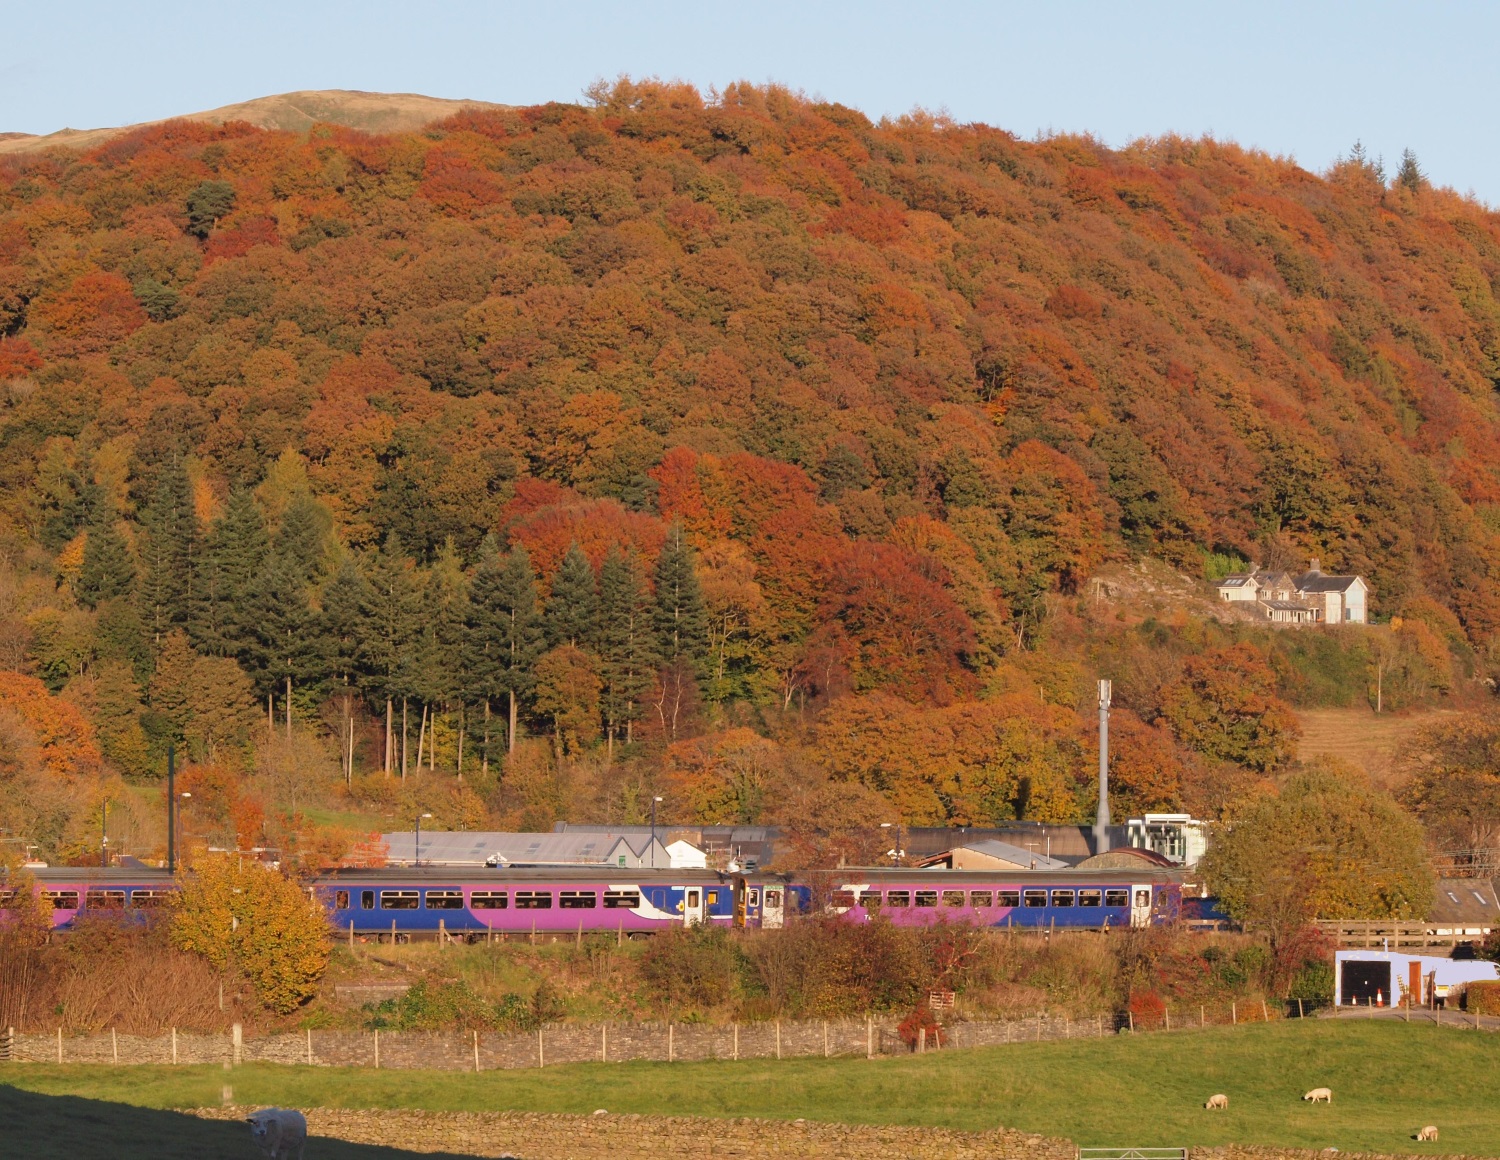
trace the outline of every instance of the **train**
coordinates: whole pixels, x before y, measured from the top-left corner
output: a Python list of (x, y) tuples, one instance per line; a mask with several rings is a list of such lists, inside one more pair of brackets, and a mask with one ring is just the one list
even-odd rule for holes
[[(444, 936), (468, 940), (606, 932), (622, 937), (641, 937), (674, 927), (704, 924), (749, 929), (777, 929), (798, 916), (821, 912), (852, 922), (869, 922), (882, 915), (897, 926), (915, 926), (947, 921), (1004, 929), (1106, 929), (1169, 924), (1183, 916), (1182, 871), (1165, 868), (1122, 870), (979, 871), (920, 868), (849, 868), (794, 877), (768, 872), (718, 872), (713, 870), (511, 865), (501, 868), (420, 867), (330, 870), (308, 880), (307, 890), (326, 910), (332, 930), (351, 939), (403, 941)], [(113, 912), (143, 917), (168, 904), (177, 887), (171, 874), (160, 869), (43, 868), (32, 871), (56, 929), (67, 930), (80, 913)], [(0, 913), (4, 912), (15, 888), (0, 886)]]

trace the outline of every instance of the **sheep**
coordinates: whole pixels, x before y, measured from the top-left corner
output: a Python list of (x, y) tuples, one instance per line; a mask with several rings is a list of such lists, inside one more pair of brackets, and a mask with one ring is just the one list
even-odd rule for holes
[(1434, 1142), (1438, 1140), (1438, 1128), (1432, 1124), (1424, 1127), (1416, 1134), (1415, 1139), (1418, 1141), (1423, 1141)]
[(259, 1146), (267, 1160), (302, 1160), (307, 1134), (306, 1118), (300, 1111), (275, 1108), (268, 1108), (253, 1113), (246, 1118), (251, 1130), (253, 1141)]
[(1227, 1095), (1220, 1093), (1210, 1097), (1203, 1107), (1208, 1110), (1227, 1110), (1229, 1102)]
[(1332, 1094), (1330, 1089), (1326, 1087), (1318, 1087), (1307, 1092), (1302, 1098), (1304, 1101), (1319, 1102), (1319, 1101), (1331, 1103)]

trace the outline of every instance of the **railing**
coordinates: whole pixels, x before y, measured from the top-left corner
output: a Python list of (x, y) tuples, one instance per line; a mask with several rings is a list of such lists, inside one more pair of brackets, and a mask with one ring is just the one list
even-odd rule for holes
[(1113, 1148), (1099, 1147), (1085, 1148), (1079, 1147), (1078, 1152), (1079, 1160), (1188, 1160), (1188, 1148), (1160, 1148), (1138, 1147)]
[[(1393, 920), (1320, 920), (1316, 925), (1344, 948), (1391, 949), (1439, 947), (1451, 948), (1481, 940), (1483, 934), (1437, 933), (1436, 924), (1421, 922), (1405, 922)], [(1452, 927), (1461, 927), (1462, 923), (1454, 922)]]

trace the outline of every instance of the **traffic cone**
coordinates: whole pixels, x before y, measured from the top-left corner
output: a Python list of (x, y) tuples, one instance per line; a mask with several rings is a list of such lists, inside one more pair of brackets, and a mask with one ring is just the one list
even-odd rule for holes
[(1377, 992), (1377, 1007), (1383, 1007), (1384, 1005), (1383, 992), (1378, 989)]

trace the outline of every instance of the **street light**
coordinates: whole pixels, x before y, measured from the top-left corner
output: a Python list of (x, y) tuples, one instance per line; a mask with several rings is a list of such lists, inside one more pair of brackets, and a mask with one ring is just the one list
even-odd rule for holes
[(433, 816), (431, 813), (423, 813), (417, 817), (416, 822), (414, 850), (414, 866), (420, 866), (420, 828), (421, 820), (425, 818), (430, 820)]
[(655, 853), (656, 851), (656, 805), (664, 800), (661, 796), (654, 796), (652, 800), (651, 811), (651, 842), (650, 846), (651, 860), (651, 864), (654, 869), (656, 863)]

